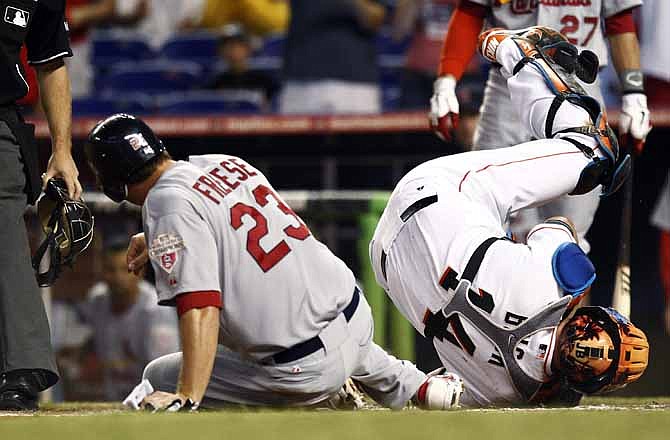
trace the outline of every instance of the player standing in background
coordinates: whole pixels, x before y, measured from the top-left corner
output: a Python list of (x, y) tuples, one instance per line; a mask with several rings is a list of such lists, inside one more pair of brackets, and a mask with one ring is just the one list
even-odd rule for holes
[[(640, 63), (640, 54), (632, 11), (642, 4), (642, 0), (463, 0), (453, 15), (446, 36), (431, 104), (431, 124), (439, 136), (449, 140), (451, 130), (458, 120), (459, 105), (454, 90), (476, 48), (477, 37), (485, 22), (494, 27), (519, 29), (537, 25), (548, 26), (559, 31), (580, 49), (588, 49), (596, 53), (602, 66), (608, 61), (605, 37), (609, 40), (612, 60), (620, 78), (623, 95), (619, 129), (621, 136), (631, 136), (637, 150), (641, 151), (646, 136), (651, 128)], [(531, 140), (531, 136), (516, 115), (505, 80), (498, 69), (492, 68), (486, 86), (479, 124), (475, 133), (474, 150), (480, 150), (505, 147)], [(577, 197), (564, 197), (540, 209), (540, 218), (556, 215), (566, 215), (574, 222), (582, 248), (588, 253), (590, 247), (585, 236), (593, 220), (598, 204), (598, 194), (594, 192)], [(592, 84), (581, 83), (588, 94), (603, 102), (598, 80)]]
[(323, 404), (339, 391), (351, 376), (379, 403), (392, 408), (400, 408), (413, 398), (422, 406), (438, 409), (456, 406), (461, 390), (460, 379), (450, 376), (427, 377), (412, 364), (392, 357), (372, 341), (373, 327), (371, 311), (349, 268), (312, 235), (309, 229), (272, 188), (261, 172), (240, 158), (224, 155), (192, 156), (189, 162), (173, 161), (158, 138), (144, 122), (129, 115), (114, 115), (99, 123), (90, 134), (85, 150), (104, 192), (115, 201), (127, 200), (141, 206), (145, 233), (134, 236), (129, 249), (129, 269), (138, 270), (150, 260), (155, 272), (159, 305), (177, 306), (182, 351), (158, 358), (148, 365), (143, 375), (160, 391), (146, 397), (145, 406), (173, 410), (198, 406), (204, 397), (206, 406), (221, 406), (227, 403), (272, 406), (307, 406)]
[(645, 75), (645, 86), (648, 92), (649, 100), (649, 107), (653, 110), (657, 107), (667, 107), (670, 103), (670, 52), (667, 48), (667, 37), (665, 32), (658, 32), (670, 23), (670, 2), (663, 0), (645, 0), (644, 5), (640, 8), (639, 23), (640, 46), (642, 69)]
[(619, 155), (617, 141), (596, 101), (584, 93), (567, 67), (586, 69), (594, 76), (598, 67), (581, 65), (582, 58), (552, 58), (574, 48), (559, 34), (546, 28), (535, 28), (511, 37), (511, 31), (497, 30), (482, 34), (480, 49), (487, 59), (499, 65), (508, 86), (517, 116), (537, 140), (503, 149), (462, 153), (431, 160), (410, 171), (397, 185), (381, 218), (369, 247), (376, 279), (418, 332), (432, 340), (445, 368), (462, 376), (467, 390), (461, 400), (465, 406), (481, 406), (557, 402), (575, 405), (583, 393), (592, 393), (618, 388), (639, 378), (647, 366), (648, 346), (645, 335), (616, 311), (600, 307), (578, 307), (579, 301), (595, 279), (595, 268), (581, 248), (573, 225), (564, 217), (551, 217), (531, 230), (524, 245), (505, 238), (504, 225), (509, 214), (529, 206), (538, 206), (566, 194), (583, 194), (599, 187), (605, 194), (615, 191), (630, 173), (630, 157)]

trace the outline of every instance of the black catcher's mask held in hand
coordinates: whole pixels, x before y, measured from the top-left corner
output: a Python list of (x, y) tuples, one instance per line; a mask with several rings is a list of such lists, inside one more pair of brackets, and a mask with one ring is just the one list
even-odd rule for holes
[[(68, 197), (66, 183), (60, 178), (53, 178), (48, 181), (44, 195), (37, 204), (38, 215), (46, 237), (33, 256), (32, 263), (39, 286), (44, 287), (52, 285), (60, 274), (62, 264), (72, 267), (77, 256), (83, 252), (91, 243), (93, 236), (94, 219), (89, 209), (83, 200), (73, 200)], [(42, 268), (42, 273), (40, 266), (48, 250), (48, 260)]]

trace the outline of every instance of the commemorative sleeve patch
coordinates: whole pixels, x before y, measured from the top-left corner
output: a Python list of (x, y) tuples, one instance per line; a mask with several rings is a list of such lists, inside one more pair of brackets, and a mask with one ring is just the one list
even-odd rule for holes
[(163, 233), (165, 234), (160, 234), (153, 240), (149, 249), (149, 255), (151, 259), (155, 260), (164, 271), (169, 274), (171, 273), (177, 263), (179, 258), (179, 254), (185, 247), (184, 241), (180, 235), (175, 233)]

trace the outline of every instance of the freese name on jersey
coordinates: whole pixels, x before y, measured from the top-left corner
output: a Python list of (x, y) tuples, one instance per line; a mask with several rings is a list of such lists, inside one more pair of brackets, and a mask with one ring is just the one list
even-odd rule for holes
[(193, 184), (192, 188), (202, 194), (209, 200), (218, 205), (224, 197), (240, 186), (240, 182), (244, 182), (249, 178), (257, 175), (257, 173), (247, 168), (245, 164), (240, 161), (236, 158), (230, 158), (227, 160), (222, 160), (219, 167), (214, 168), (207, 173), (213, 178), (204, 175), (199, 177), (197, 181)]

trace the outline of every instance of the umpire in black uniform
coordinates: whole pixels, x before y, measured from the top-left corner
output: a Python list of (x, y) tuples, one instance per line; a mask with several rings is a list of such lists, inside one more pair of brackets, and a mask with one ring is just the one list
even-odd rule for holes
[[(44, 307), (31, 265), (29, 248), (23, 216), (27, 203), (34, 203), (46, 181), (53, 176), (62, 177), (66, 182), (70, 196), (79, 199), (81, 192), (77, 169), (71, 154), (71, 98), (68, 74), (63, 58), (72, 55), (69, 45), (67, 25), (64, 18), (66, 0), (0, 0), (0, 111), (0, 410), (35, 410), (38, 404), (38, 392), (47, 389), (59, 380), (50, 341), (50, 332)], [(40, 174), (33, 125), (25, 124), (14, 103), (29, 91), (19, 59), (22, 44), (27, 46), (29, 63), (36, 68), (42, 103), (51, 133), (52, 151), (45, 175)]]

